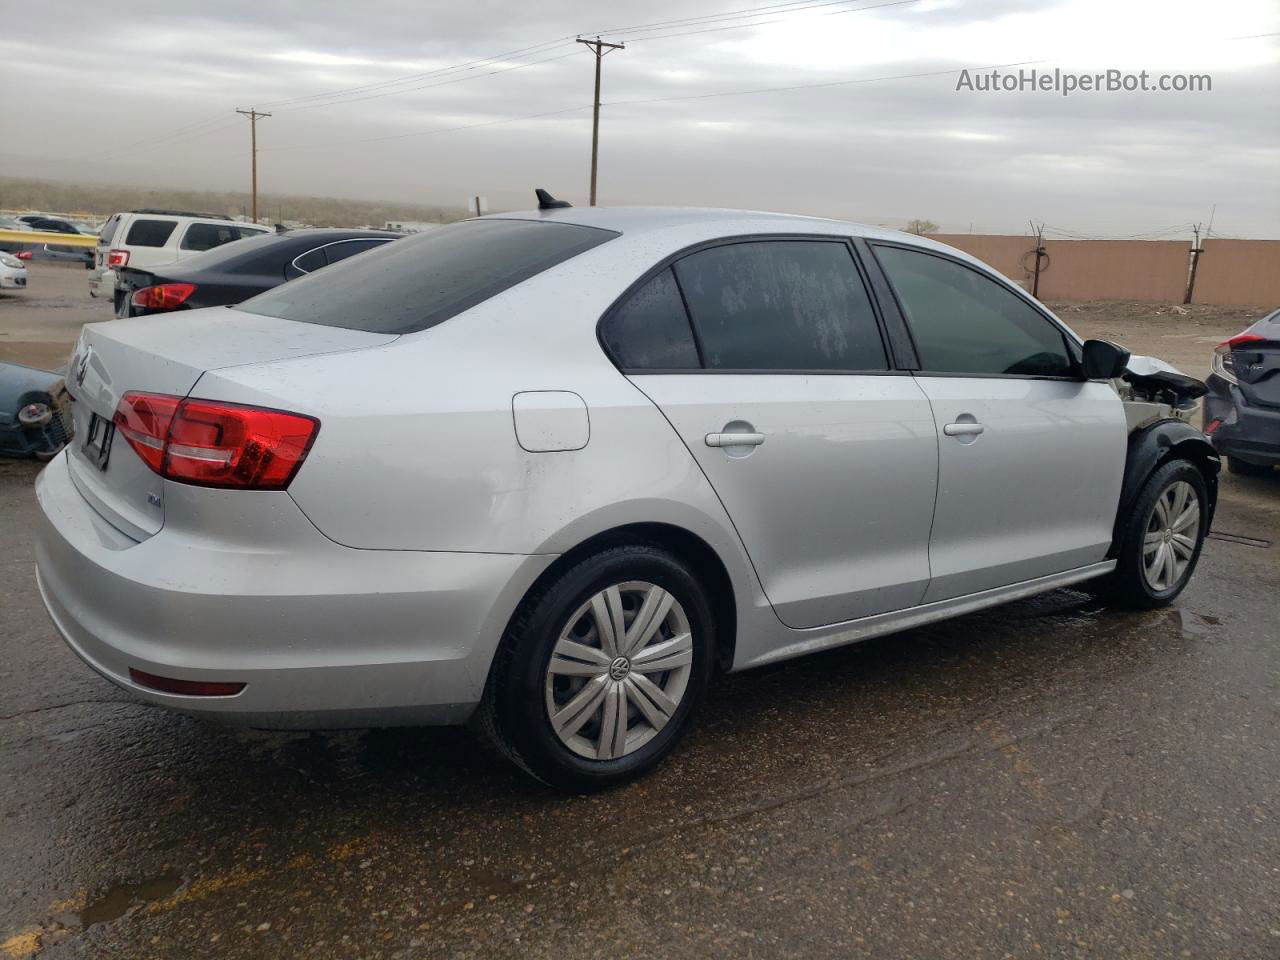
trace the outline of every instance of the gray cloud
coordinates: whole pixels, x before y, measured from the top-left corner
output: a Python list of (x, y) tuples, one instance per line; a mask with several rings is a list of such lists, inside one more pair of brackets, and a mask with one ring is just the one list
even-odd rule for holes
[[(1160, 22), (1118, 18), (1100, 0), (1063, 0), (1031, 6), (1018, 0), (931, 0), (850, 14), (851, 2), (793, 13), (790, 23), (647, 40), (633, 32), (627, 50), (606, 60), (601, 165), (601, 201), (760, 207), (898, 223), (924, 216), (952, 229), (1019, 230), (1029, 217), (1097, 235), (1129, 235), (1206, 218), (1216, 202), (1218, 231), (1241, 236), (1280, 236), (1280, 109), (1280, 59), (1275, 38), (1222, 43), (1219, 38), (1280, 30), (1280, 12), (1266, 0), (1225, 0), (1207, 12), (1188, 2), (1159, 5)], [(554, 0), (533, 6), (502, 0), (444, 4), (386, 1), (347, 5), (229, 0), (196, 15), (155, 0), (131, 2), (127, 17), (102, 19), (86, 4), (45, 0), (0, 35), (0, 57), (19, 100), (0, 146), (6, 172), (212, 189), (242, 188), (247, 178), (247, 129), (231, 109), (386, 82), (597, 29), (711, 15), (752, 6), (751, 0), (697, 6), (673, 2), (583, 4)], [(501, 120), (589, 105), (592, 58), (565, 41), (501, 63), (353, 93), (353, 102), (298, 101), (279, 104), (259, 128), (263, 190), (451, 204), (481, 192), (496, 206), (525, 205), (535, 184), (584, 202), (589, 150), (589, 109), (511, 123)], [(1112, 49), (1116, 68), (1213, 73), (1214, 91), (1206, 94), (981, 94), (956, 91), (954, 75), (734, 96), (628, 105), (625, 101), (956, 69), (1046, 56), (1065, 67), (1095, 68), (1098, 50)], [(1157, 43), (1157, 28), (1205, 41)], [(652, 28), (651, 34), (697, 29), (696, 25)], [(563, 54), (572, 56), (514, 70), (508, 68)]]

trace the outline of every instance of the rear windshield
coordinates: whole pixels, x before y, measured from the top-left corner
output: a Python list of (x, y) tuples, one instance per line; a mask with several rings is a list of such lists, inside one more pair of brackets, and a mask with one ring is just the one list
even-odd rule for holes
[(402, 334), (425, 330), (523, 281), (619, 235), (612, 231), (553, 222), (496, 219), (465, 221), (406, 238), (287, 283), (242, 303), (238, 309), (274, 317), (379, 333)]
[(113, 214), (104, 225), (100, 233), (100, 242), (104, 244), (110, 244), (114, 235), (119, 222), (119, 214)]

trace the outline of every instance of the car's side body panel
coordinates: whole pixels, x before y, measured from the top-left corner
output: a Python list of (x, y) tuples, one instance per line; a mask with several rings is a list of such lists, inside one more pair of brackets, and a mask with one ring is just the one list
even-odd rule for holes
[[(634, 381), (662, 410), (708, 478), (732, 518), (780, 619), (791, 627), (813, 627), (913, 606), (921, 601), (929, 581), (929, 540), (936, 485), (938, 449), (929, 403), (910, 375), (696, 374), (634, 376)], [(749, 427), (764, 437), (759, 447), (707, 446), (706, 436), (729, 427)]]
[[(924, 601), (933, 602), (1052, 574), (1104, 560), (1110, 543), (1123, 470), (1126, 433), (1122, 402), (1108, 383), (1052, 379), (945, 376), (920, 376), (917, 380), (932, 404), (939, 435), (938, 502), (934, 517), (930, 551), (932, 579)], [(979, 435), (946, 436), (944, 426), (969, 419), (984, 429)]]

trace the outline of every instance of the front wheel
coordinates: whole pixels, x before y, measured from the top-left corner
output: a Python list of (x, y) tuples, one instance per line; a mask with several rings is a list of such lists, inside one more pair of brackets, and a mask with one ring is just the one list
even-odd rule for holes
[(713, 660), (713, 626), (710, 606), (696, 575), (678, 558), (652, 545), (630, 545), (608, 548), (573, 565), (528, 599), (512, 623), (495, 660), (479, 718), (482, 729), (507, 756), (538, 779), (563, 789), (583, 791), (605, 788), (632, 778), (652, 768), (672, 750), (706, 691)]
[(1200, 470), (1192, 463), (1179, 459), (1165, 464), (1154, 472), (1142, 489), (1123, 524), (1116, 570), (1111, 574), (1106, 585), (1112, 598), (1124, 605), (1144, 609), (1162, 607), (1172, 602), (1184, 589), (1195, 569), (1208, 531), (1208, 496), (1206, 483)]

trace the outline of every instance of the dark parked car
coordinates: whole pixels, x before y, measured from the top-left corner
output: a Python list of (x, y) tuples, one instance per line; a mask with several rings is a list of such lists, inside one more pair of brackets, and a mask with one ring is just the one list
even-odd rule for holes
[(93, 266), (93, 248), (59, 244), (24, 244), (22, 250), (14, 254), (18, 259), (38, 262), (45, 261), (79, 263), (87, 269)]
[(1215, 349), (1203, 407), (1204, 431), (1218, 452), (1226, 456), (1230, 472), (1249, 475), (1269, 473), (1274, 466), (1280, 465), (1280, 310), (1276, 310)]
[(116, 297), (117, 316), (138, 316), (169, 311), (235, 304), (290, 280), (396, 239), (400, 235), (382, 231), (339, 229), (303, 229), (238, 240), (174, 264), (147, 270), (124, 267), (117, 269), (117, 287), (124, 295)]
[(77, 235), (82, 235), (82, 231), (70, 222), (55, 218), (31, 217), (22, 217), (21, 220), (29, 225), (32, 230)]
[(63, 374), (12, 363), (0, 363), (0, 455), (51, 459), (71, 438), (73, 427)]

